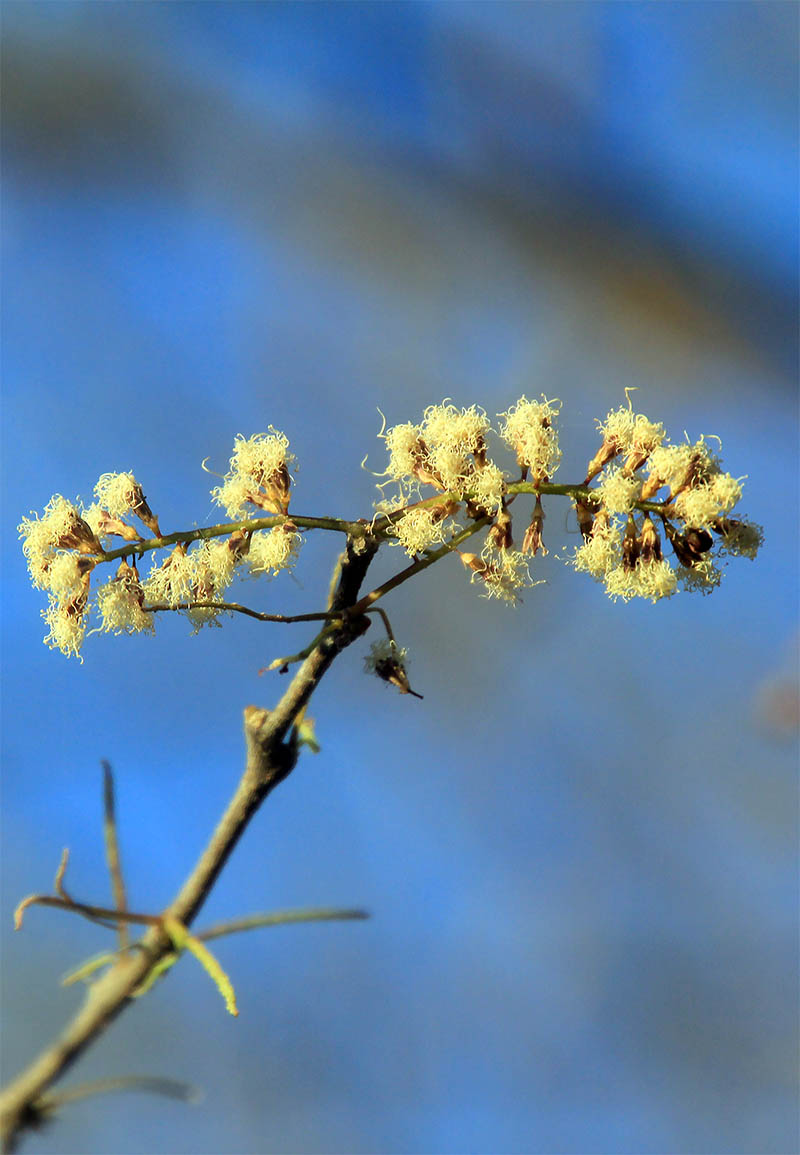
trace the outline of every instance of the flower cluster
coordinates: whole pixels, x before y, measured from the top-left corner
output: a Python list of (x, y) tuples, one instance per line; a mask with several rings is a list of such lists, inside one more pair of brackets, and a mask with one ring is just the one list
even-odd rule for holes
[[(487, 414), (476, 406), (460, 409), (446, 402), (427, 408), (419, 424), (406, 423), (392, 427), (383, 435), (390, 458), (384, 476), (399, 486), (400, 493), (394, 502), (379, 502), (378, 512), (391, 515), (404, 510), (402, 517), (392, 516), (393, 537), (413, 557), (445, 541), (455, 528), (451, 518), (463, 501), (468, 517), (490, 517), (494, 521), (503, 516), (509, 480), (501, 467), (488, 457), (488, 437), (492, 430)], [(528, 401), (524, 396), (506, 413), (500, 415), (504, 420), (498, 436), (515, 450), (523, 479), (529, 474), (536, 483), (548, 480), (558, 467), (561, 455), (554, 421), (561, 404), (556, 401)], [(487, 585), (487, 590), (506, 589), (506, 577), (514, 572), (513, 588), (528, 583), (521, 577), (524, 567), (509, 557), (502, 560), (503, 582)], [(441, 496), (441, 501), (425, 496), (422, 486), (429, 486)], [(495, 562), (485, 568), (486, 576), (495, 573)]]
[[(389, 452), (389, 463), (384, 475), (399, 485), (400, 495), (392, 502), (381, 501), (376, 508), (391, 519), (391, 535), (413, 557), (450, 540), (458, 528), (452, 520), (462, 504), (469, 519), (489, 519), (487, 539), (480, 554), (461, 551), (459, 555), (473, 582), (479, 585), (484, 596), (517, 604), (520, 590), (538, 584), (531, 579), (527, 556), (547, 552), (541, 539), (544, 516), (539, 495), (520, 550), (514, 548), (508, 509), (509, 477), (489, 455), (488, 436), (494, 432), (485, 413), (475, 406), (463, 410), (445, 402), (427, 409), (420, 424), (407, 423), (390, 428), (382, 436)], [(514, 451), (523, 482), (529, 476), (533, 485), (546, 484), (558, 468), (561, 456), (555, 420), (561, 408), (558, 400), (529, 401), (524, 395), (506, 412), (498, 415), (502, 421), (496, 435)], [(431, 486), (440, 497), (425, 497), (423, 486)], [(409, 498), (421, 499), (409, 505)]]
[[(709, 593), (722, 579), (711, 557), (714, 546), (722, 553), (754, 557), (764, 537), (759, 526), (727, 516), (742, 495), (742, 480), (722, 471), (718, 455), (712, 452), (706, 439), (674, 445), (665, 442), (665, 428), (634, 412), (630, 404), (610, 412), (599, 426), (602, 444), (588, 465), (584, 487), (599, 476), (598, 483), (580, 496), (575, 505), (584, 542), (570, 559), (575, 568), (603, 582), (610, 597), (627, 600), (638, 596), (653, 601), (673, 595), (679, 588)], [(679, 565), (674, 566), (663, 556), (661, 535), (657, 522)]]
[[(23, 519), (18, 529), (23, 542), (23, 550), (33, 585), (48, 592), (49, 602), (43, 614), (48, 630), (45, 642), (67, 654), (78, 655), (87, 630), (91, 574), (105, 554), (100, 539), (112, 521), (124, 503), (120, 485), (114, 495), (113, 511), (102, 508), (98, 502), (84, 509), (57, 494), (52, 498), (41, 515)], [(140, 489), (132, 490), (130, 474), (122, 474), (132, 500), (151, 516)], [(119, 612), (115, 599), (109, 596), (103, 604), (109, 608), (109, 623), (119, 622)], [(104, 496), (107, 492), (111, 475), (107, 475), (98, 482), (95, 493)], [(132, 526), (127, 526), (131, 537), (141, 537)], [(104, 628), (115, 629), (113, 624), (106, 626), (103, 618)], [(124, 587), (120, 585), (113, 590), (115, 594)]]
[[(451, 404), (444, 403), (427, 408), (420, 424), (405, 423), (389, 429), (383, 436), (389, 453), (389, 463), (384, 475), (399, 485), (401, 496), (406, 499), (420, 495), (422, 485), (431, 486), (450, 500), (467, 501), (469, 508), (477, 512), (495, 512), (500, 509), (505, 491), (505, 479), (501, 470), (487, 459), (486, 436), (491, 426), (486, 414), (475, 406), (461, 410)], [(441, 516), (431, 522), (432, 531), (443, 520)], [(438, 540), (435, 532), (428, 543)]]
[[(447, 401), (426, 409), (420, 422), (399, 424), (381, 433), (390, 457), (379, 488), (396, 483), (396, 497), (379, 501), (371, 527), (330, 518), (289, 518), (294, 458), (285, 435), (270, 427), (269, 433), (236, 437), (227, 472), (211, 496), (237, 522), (162, 536), (159, 524), (132, 472), (103, 474), (95, 487), (93, 503), (85, 507), (56, 494), (41, 515), (23, 519), (19, 529), (33, 585), (49, 594), (46, 643), (68, 654), (78, 654), (93, 610), (101, 632), (152, 632), (155, 613), (169, 608), (187, 613), (197, 629), (231, 607), (220, 599), (237, 576), (271, 576), (294, 565), (301, 541), (298, 525), (353, 534), (353, 549), (365, 548), (366, 535), (398, 545), (424, 566), (454, 551), (484, 596), (515, 604), (522, 590), (536, 585), (528, 567), (545, 549), (543, 497), (566, 496), (573, 502), (583, 542), (566, 561), (603, 584), (611, 598), (660, 600), (682, 589), (710, 592), (722, 579), (715, 561), (721, 556), (755, 556), (764, 536), (760, 528), (732, 514), (742, 494), (742, 480), (722, 470), (716, 438), (670, 444), (663, 426), (634, 411), (630, 400), (598, 422), (600, 444), (578, 484), (554, 484), (551, 479), (562, 461), (557, 426), (560, 402), (543, 396), (537, 402), (524, 396), (502, 414), (496, 431), (480, 407), (459, 408)], [(514, 544), (512, 504), (526, 495), (534, 498), (519, 549)], [(392, 652), (375, 671), (403, 688), (402, 657)], [(492, 436), (514, 454), (517, 471), (506, 470), (490, 456)], [(115, 574), (91, 596), (94, 571), (108, 561), (118, 563)], [(142, 578), (136, 564), (146, 552), (167, 550)], [(459, 548), (479, 532), (485, 535), (475, 553)], [(388, 585), (390, 589), (418, 571), (413, 563)], [(153, 537), (146, 539), (133, 522), (135, 518)]]
[[(490, 425), (484, 412), (474, 407), (460, 410), (447, 403), (427, 409), (420, 424), (400, 424), (382, 434), (390, 456), (385, 476), (399, 485), (400, 496), (377, 507), (388, 518), (384, 528), (412, 557), (454, 539), (458, 529), (452, 520), (463, 506), (468, 518), (489, 521), (486, 543), (480, 553), (461, 552), (461, 560), (486, 596), (516, 603), (521, 589), (534, 585), (527, 562), (538, 553), (544, 554), (542, 495), (555, 492), (573, 496), (583, 543), (568, 561), (604, 584), (611, 598), (643, 597), (652, 601), (672, 595), (677, 589), (710, 591), (721, 581), (710, 552), (754, 557), (763, 537), (760, 528), (729, 515), (742, 494), (742, 481), (724, 472), (707, 439), (672, 446), (666, 439), (664, 426), (634, 411), (631, 402), (612, 411), (598, 424), (601, 442), (580, 485), (556, 486), (550, 482), (562, 459), (556, 422), (561, 402), (542, 396), (539, 401), (522, 397), (500, 417), (498, 436), (513, 451), (522, 477), (514, 483), (489, 456)], [(509, 505), (522, 492), (534, 492), (535, 504), (519, 551), (514, 548)], [(663, 556), (662, 539), (671, 547), (677, 566)], [(426, 497), (424, 487), (433, 487), (435, 497)]]
[(388, 515), (398, 511), (403, 515), (392, 520), (393, 543), (401, 545), (407, 554), (412, 557), (422, 554), (426, 550), (444, 543), (452, 534), (456, 527), (451, 517), (459, 508), (459, 502), (446, 498), (433, 504), (416, 504), (408, 506), (405, 497), (399, 496), (390, 501), (382, 501), (377, 504), (378, 513)]
[[(196, 531), (163, 539), (159, 524), (132, 472), (103, 474), (95, 486), (93, 503), (85, 507), (56, 494), (41, 514), (24, 518), (18, 528), (33, 585), (48, 592), (49, 606), (42, 613), (48, 628), (46, 643), (68, 655), (79, 655), (94, 610), (98, 631), (114, 633), (153, 632), (156, 609), (182, 607), (196, 628), (217, 618), (220, 608), (199, 603), (217, 602), (236, 576), (271, 576), (293, 565), (301, 541), (296, 525), (286, 516), (290, 490), (288, 440), (273, 430), (268, 434), (236, 439), (228, 476), (211, 495), (234, 515), (243, 512), (247, 504), (284, 517), (280, 523), (265, 529), (242, 527), (226, 534)], [(162, 561), (156, 557), (147, 577), (141, 578), (135, 560), (147, 550), (168, 548), (170, 552)], [(103, 563), (117, 560), (116, 573), (92, 595), (92, 573)], [(147, 541), (130, 520), (132, 515), (155, 537)], [(112, 538), (121, 539), (125, 547), (115, 548)]]

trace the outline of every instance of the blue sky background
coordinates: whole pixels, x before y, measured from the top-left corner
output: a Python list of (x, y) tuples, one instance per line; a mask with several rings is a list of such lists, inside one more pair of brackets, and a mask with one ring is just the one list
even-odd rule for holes
[[(379, 408), (394, 424), (445, 398), (502, 412), (522, 393), (562, 397), (563, 480), (579, 480), (596, 445), (594, 423), (636, 386), (635, 404), (674, 436), (720, 435), (727, 469), (747, 479), (743, 510), (766, 528), (759, 561), (734, 561), (711, 598), (682, 595), (662, 605), (617, 605), (555, 559), (577, 543), (562, 503), (548, 505), (546, 579), (516, 611), (478, 599), (454, 561), (434, 568), (386, 602), (422, 703), (364, 677), (355, 647), (337, 663), (313, 703), (322, 754), (305, 757), (256, 818), (197, 925), (261, 909), (314, 904), (366, 905), (369, 923), (283, 928), (219, 941), (218, 953), (236, 985), (242, 1015), (235, 1022), (192, 960), (117, 1023), (69, 1079), (134, 1072), (173, 1075), (205, 1088), (200, 1107), (123, 1095), (73, 1107), (25, 1148), (42, 1153), (213, 1152), (784, 1152), (797, 1149), (797, 470), (797, 6), (761, 4), (14, 4), (3, 5), (3, 249), (4, 531), (3, 900), (4, 1072), (8, 1077), (59, 1029), (80, 996), (57, 985), (61, 972), (105, 945), (104, 932), (51, 911), (32, 910), (22, 934), (10, 934), (10, 912), (22, 893), (49, 888), (62, 846), (70, 845), (72, 891), (104, 902), (99, 759), (109, 758), (117, 775), (122, 844), (132, 906), (157, 910), (170, 899), (201, 849), (241, 770), (241, 708), (273, 701), (282, 685), (257, 669), (308, 640), (304, 630), (236, 620), (193, 637), (183, 620), (160, 621), (156, 638), (89, 638), (83, 666), (42, 646), (41, 595), (29, 587), (14, 527), (55, 492), (88, 500), (101, 472), (133, 468), (166, 531), (215, 520), (201, 460), (223, 471), (235, 434), (284, 429), (301, 464), (292, 506), (298, 513), (368, 516), (376, 491), (360, 460), (382, 469)], [(295, 576), (238, 590), (254, 607), (291, 613), (319, 607), (336, 550), (330, 537), (308, 538)], [(374, 576), (399, 568), (392, 553)]]

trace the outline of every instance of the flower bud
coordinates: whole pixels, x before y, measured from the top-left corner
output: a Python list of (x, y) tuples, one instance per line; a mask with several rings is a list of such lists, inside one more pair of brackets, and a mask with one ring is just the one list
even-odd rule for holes
[(132, 490), (131, 512), (157, 537), (161, 537), (161, 533), (157, 517), (153, 513), (148, 504), (140, 484), (136, 482)]
[(67, 523), (55, 539), (53, 543), (57, 549), (76, 549), (82, 553), (102, 553), (102, 547), (91, 527), (84, 518), (78, 514), (77, 510), (72, 510)]
[(713, 545), (713, 537), (705, 530), (689, 529), (680, 534), (669, 522), (665, 521), (665, 530), (671, 546), (676, 556), (683, 566), (690, 568), (696, 566), (703, 556)]
[(662, 551), (660, 538), (656, 528), (651, 518), (647, 515), (644, 520), (639, 540), (642, 562), (662, 561)]
[(584, 480), (584, 485), (588, 485), (590, 481), (600, 473), (604, 467), (620, 453), (620, 447), (615, 437), (606, 437), (603, 441), (600, 447), (588, 464), (586, 476)]
[(372, 646), (369, 654), (365, 660), (365, 669), (369, 672), (375, 673), (380, 679), (396, 687), (403, 694), (410, 694), (422, 700), (423, 696), (411, 689), (404, 664), (407, 651), (398, 647), (393, 639), (385, 638)]
[(622, 544), (622, 567), (624, 571), (629, 572), (635, 569), (640, 556), (641, 548), (636, 528), (636, 524), (633, 516), (629, 516)]
[(132, 526), (124, 522), (118, 517), (112, 517), (109, 512), (96, 506), (92, 506), (87, 512), (87, 519), (91, 521), (96, 534), (104, 536), (117, 535), (128, 541), (142, 541), (142, 535)]
[(510, 515), (504, 507), (497, 516), (493, 524), (489, 529), (487, 537), (494, 549), (498, 550), (505, 550), (509, 549), (513, 546), (512, 529), (512, 520)]
[(584, 539), (588, 541), (591, 538), (595, 515), (594, 506), (590, 505), (579, 498), (576, 498), (574, 504), (579, 529)]
[(537, 494), (536, 501), (530, 523), (524, 535), (522, 546), (522, 553), (535, 555), (539, 552), (546, 556), (548, 550), (544, 547), (542, 535), (544, 516), (541, 500), (541, 496)]

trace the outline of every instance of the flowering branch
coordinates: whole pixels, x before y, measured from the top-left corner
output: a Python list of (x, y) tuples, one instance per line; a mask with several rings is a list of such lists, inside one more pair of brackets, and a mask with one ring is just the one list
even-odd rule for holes
[[(230, 611), (274, 621), (319, 620), (310, 615), (269, 615), (220, 597), (237, 575), (272, 576), (294, 565), (305, 533), (321, 530), (345, 533), (353, 542), (372, 541), (402, 546), (413, 563), (368, 597), (373, 601), (453, 550), (482, 527), (489, 531), (479, 554), (462, 554), (463, 563), (486, 596), (517, 602), (520, 589), (537, 584), (528, 571), (529, 560), (545, 550), (543, 498), (566, 497), (572, 501), (584, 543), (565, 560), (603, 583), (612, 598), (644, 597), (654, 601), (683, 589), (709, 592), (722, 580), (711, 553), (755, 556), (762, 537), (759, 527), (729, 516), (742, 494), (742, 482), (723, 470), (707, 439), (669, 445), (663, 426), (634, 411), (629, 401), (597, 424), (602, 438), (582, 481), (567, 485), (551, 481), (562, 459), (556, 425), (560, 402), (522, 398), (504, 414), (496, 434), (483, 410), (431, 405), (420, 424), (400, 424), (381, 434), (390, 456), (380, 489), (395, 484), (396, 496), (378, 502), (372, 521), (290, 515), (293, 458), (284, 435), (276, 431), (236, 440), (228, 472), (211, 494), (233, 520), (214, 526), (165, 534), (132, 473), (104, 474), (95, 487), (95, 502), (84, 508), (56, 495), (41, 517), (25, 518), (19, 528), (33, 583), (49, 593), (47, 644), (78, 656), (94, 610), (102, 632), (154, 632), (154, 614), (167, 608), (186, 613), (196, 630)], [(510, 506), (522, 494), (534, 495), (536, 501), (520, 550), (514, 547)], [(489, 436), (496, 436), (515, 453), (520, 479), (514, 481), (490, 455)], [(93, 570), (107, 562), (120, 562), (116, 574), (91, 597)], [(142, 579), (136, 565), (147, 554), (170, 550)], [(659, 526), (679, 565), (665, 560)], [(144, 538), (132, 523), (133, 517), (157, 536)], [(108, 538), (123, 538), (123, 544), (108, 548)]]
[[(34, 895), (22, 902), (19, 913), (34, 902), (73, 911), (119, 931), (120, 948), (63, 1034), (9, 1086), (0, 1099), (1, 1130), (9, 1151), (21, 1129), (35, 1123), (54, 1100), (45, 1093), (107, 1025), (187, 948), (210, 970), (234, 1012), (232, 986), (200, 940), (188, 930), (242, 834), (270, 792), (293, 770), (301, 745), (317, 748), (306, 710), (313, 693), (337, 655), (367, 632), (371, 612), (380, 614), (387, 636), (373, 646), (366, 668), (404, 694), (420, 697), (408, 684), (405, 650), (398, 644), (385, 610), (374, 603), (453, 552), (484, 596), (516, 604), (520, 590), (538, 585), (529, 568), (544, 547), (544, 498), (571, 500), (581, 540), (564, 561), (602, 583), (611, 598), (660, 600), (682, 590), (710, 592), (722, 578), (714, 558), (735, 555), (754, 557), (762, 540), (761, 528), (731, 514), (742, 493), (742, 481), (725, 472), (707, 439), (669, 444), (663, 426), (634, 411), (630, 401), (597, 423), (601, 441), (580, 482), (564, 485), (551, 481), (562, 459), (557, 430), (560, 401), (521, 399), (505, 413), (495, 431), (481, 408), (458, 409), (449, 403), (428, 407), (421, 422), (397, 425), (380, 434), (390, 456), (371, 521), (290, 515), (293, 462), (287, 438), (276, 430), (235, 441), (228, 471), (211, 495), (231, 520), (216, 526), (165, 534), (132, 473), (104, 474), (95, 485), (95, 502), (85, 507), (56, 494), (41, 515), (23, 519), (19, 528), (32, 582), (48, 593), (46, 644), (78, 657), (87, 633), (153, 633), (158, 612), (184, 612), (196, 630), (233, 611), (263, 622), (321, 622), (320, 632), (296, 654), (273, 662), (270, 668), (299, 667), (272, 711), (249, 705), (244, 714), (247, 755), (244, 773), (206, 848), (168, 909), (155, 916), (127, 911), (116, 839), (110, 778), (106, 775), (106, 841), (116, 905), (111, 908), (76, 903), (63, 888), (63, 857), (53, 895)], [(315, 530), (341, 532), (346, 537), (325, 610), (293, 615), (262, 612), (221, 596), (238, 576), (271, 577), (294, 566), (305, 534)], [(371, 561), (383, 545), (404, 549), (409, 564), (365, 595), (359, 594)], [(519, 500), (525, 494), (535, 499), (518, 549), (513, 540)], [(516, 479), (494, 459), (493, 437), (515, 454)], [(136, 567), (146, 554), (169, 550), (143, 578)], [(110, 581), (92, 585), (96, 569), (108, 562), (120, 563)], [(144, 936), (126, 950), (128, 927), (146, 924)], [(485, 530), (476, 554), (460, 548)], [(136, 518), (153, 536), (145, 538), (131, 521)]]

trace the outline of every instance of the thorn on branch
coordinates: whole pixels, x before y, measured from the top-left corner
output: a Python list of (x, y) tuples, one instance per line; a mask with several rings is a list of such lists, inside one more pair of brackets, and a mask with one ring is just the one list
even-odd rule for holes
[(63, 880), (65, 875), (69, 859), (69, 848), (65, 847), (62, 852), (61, 858), (56, 873), (54, 881), (54, 888), (57, 894), (67, 902), (73, 901), (71, 897), (64, 886)]

